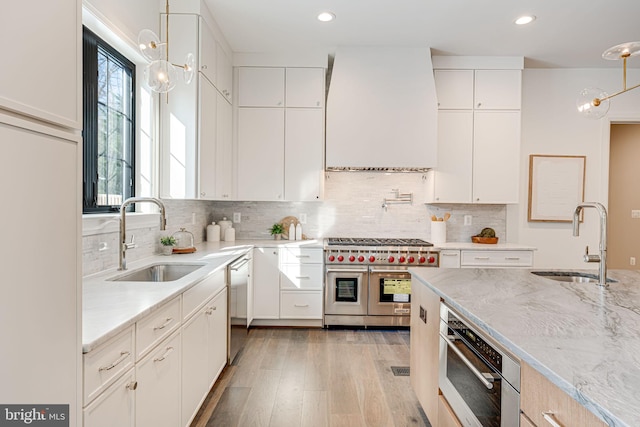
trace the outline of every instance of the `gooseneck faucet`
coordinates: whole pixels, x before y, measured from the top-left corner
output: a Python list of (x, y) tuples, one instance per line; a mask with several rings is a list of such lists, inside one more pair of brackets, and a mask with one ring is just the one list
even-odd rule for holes
[(133, 203), (138, 203), (147, 202), (156, 204), (160, 210), (160, 230), (166, 230), (166, 222), (165, 207), (160, 199), (149, 197), (132, 197), (125, 200), (120, 207), (120, 235), (119, 242), (120, 246), (119, 255), (119, 263), (118, 270), (126, 270), (126, 250), (135, 247), (135, 244), (133, 240), (129, 243), (126, 242), (126, 210), (127, 206)]
[(607, 243), (607, 213), (605, 208), (602, 204), (595, 202), (586, 202), (578, 205), (575, 209), (573, 217), (573, 236), (579, 236), (579, 228), (580, 214), (584, 208), (594, 208), (598, 211), (600, 218), (600, 232), (599, 255), (593, 255), (589, 254), (589, 249), (587, 245), (584, 257), (584, 262), (599, 262), (599, 286), (604, 287), (608, 286), (606, 282), (607, 269), (606, 265)]

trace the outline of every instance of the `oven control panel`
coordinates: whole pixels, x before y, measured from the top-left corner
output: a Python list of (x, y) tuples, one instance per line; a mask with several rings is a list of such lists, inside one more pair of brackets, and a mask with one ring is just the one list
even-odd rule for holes
[(326, 264), (334, 264), (349, 265), (353, 264), (370, 265), (397, 265), (418, 266), (439, 267), (439, 252), (430, 250), (421, 251), (391, 250), (371, 250), (333, 249), (329, 249), (325, 251), (325, 260)]

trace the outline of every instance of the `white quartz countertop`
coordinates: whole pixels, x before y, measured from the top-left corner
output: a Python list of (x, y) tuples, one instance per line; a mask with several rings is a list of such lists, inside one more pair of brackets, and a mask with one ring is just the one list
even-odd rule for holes
[(434, 248), (442, 250), (483, 250), (487, 251), (498, 250), (536, 250), (536, 248), (531, 246), (514, 243), (481, 244), (469, 242), (447, 242), (445, 243), (434, 243)]
[(418, 282), (430, 287), (450, 305), (507, 348), (538, 371), (611, 426), (640, 426), (640, 308), (640, 271), (610, 270), (607, 277), (619, 280), (604, 290), (593, 283), (569, 283), (556, 281), (531, 274), (531, 269), (440, 269), (415, 268), (410, 270)]
[[(238, 240), (234, 242), (206, 242), (197, 246), (196, 253), (165, 256), (159, 255), (128, 263), (126, 272), (118, 271), (114, 268), (88, 276), (83, 277), (83, 294), (82, 321), (83, 335), (82, 340), (84, 353), (88, 352), (172, 299), (228, 264), (254, 247), (270, 247), (281, 246), (322, 248), (322, 241), (312, 240), (305, 241), (245, 240)], [(110, 279), (159, 262), (166, 263), (202, 263), (206, 265), (185, 276), (178, 280), (169, 282), (144, 282), (110, 281)]]

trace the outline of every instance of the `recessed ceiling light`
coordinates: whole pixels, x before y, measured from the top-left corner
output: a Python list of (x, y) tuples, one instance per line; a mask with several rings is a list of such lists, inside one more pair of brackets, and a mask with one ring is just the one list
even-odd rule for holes
[(519, 17), (515, 20), (515, 24), (520, 25), (524, 25), (528, 24), (532, 22), (536, 19), (536, 17), (532, 15), (527, 15)]
[(331, 12), (321, 12), (317, 17), (317, 19), (323, 22), (327, 22), (331, 21), (335, 19), (335, 14)]

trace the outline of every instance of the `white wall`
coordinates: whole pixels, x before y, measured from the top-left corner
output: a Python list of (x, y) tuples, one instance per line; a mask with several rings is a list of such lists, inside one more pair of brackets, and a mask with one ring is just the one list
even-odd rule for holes
[(117, 28), (121, 32), (120, 36), (125, 38), (137, 46), (137, 37), (139, 32), (143, 29), (150, 29), (159, 35), (160, 31), (160, 12), (164, 10), (164, 1), (158, 0), (137, 0), (133, 1), (123, 0), (83, 0), (83, 6), (87, 7), (94, 13), (106, 24), (113, 28)]
[[(536, 268), (597, 268), (597, 264), (584, 264), (582, 257), (586, 244), (594, 254), (598, 249), (598, 218), (593, 210), (586, 212), (584, 221), (581, 225), (580, 237), (573, 237), (571, 223), (541, 223), (527, 222), (529, 154), (586, 155), (585, 201), (597, 201), (607, 205), (608, 169), (608, 145), (609, 119), (591, 120), (582, 118), (576, 111), (575, 102), (578, 92), (585, 87), (599, 87), (612, 94), (622, 88), (622, 63), (618, 68), (606, 69), (525, 69), (523, 75), (521, 169), (520, 189), (521, 199), (519, 205), (510, 205), (507, 209), (507, 227), (510, 240), (537, 247), (535, 262)], [(640, 120), (640, 89), (619, 96), (611, 100), (611, 108), (608, 116), (612, 121), (623, 120)], [(638, 70), (629, 70), (628, 87), (640, 82)]]

